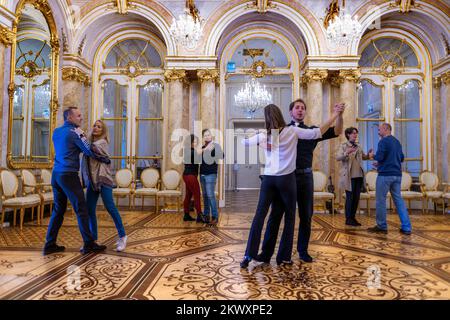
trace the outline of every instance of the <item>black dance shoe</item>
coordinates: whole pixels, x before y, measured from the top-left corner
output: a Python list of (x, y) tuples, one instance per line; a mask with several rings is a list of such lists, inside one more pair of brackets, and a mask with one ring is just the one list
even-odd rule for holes
[(100, 245), (94, 242), (93, 243), (88, 245), (84, 245), (82, 249), (79, 251), (83, 254), (87, 254), (93, 252), (99, 252), (103, 251), (108, 247), (104, 245)]
[(214, 218), (210, 221), (209, 226), (213, 227), (217, 226), (218, 222), (218, 219), (216, 218)]
[(185, 213), (184, 216), (183, 220), (186, 221), (195, 221), (195, 219), (190, 216), (189, 213)]
[(276, 262), (278, 266), (283, 265), (292, 265), (293, 263), (293, 261), (291, 260), (280, 260), (282, 261), (277, 260), (277, 262)]
[(201, 214), (197, 214), (196, 222), (199, 223), (203, 223), (204, 222), (203, 219), (203, 215)]
[(375, 227), (371, 227), (367, 229), (368, 232), (375, 233), (379, 233), (386, 234), (389, 232), (386, 230), (382, 229), (377, 226), (373, 226)]
[(299, 254), (299, 256), (300, 260), (307, 263), (311, 263), (313, 262), (313, 258), (307, 253), (301, 253), (303, 254)]
[(258, 254), (254, 259), (255, 261), (269, 264), (271, 259), (263, 256), (262, 254)]
[(65, 248), (64, 246), (60, 246), (55, 244), (56, 245), (45, 247), (43, 250), (43, 254), (44, 256), (47, 255), (54, 253), (62, 252), (66, 249)]
[(347, 222), (345, 223), (346, 225), (355, 226), (361, 226), (361, 222), (360, 224), (356, 219), (350, 219), (345, 221)]
[(240, 263), (240, 267), (244, 269), (248, 267), (249, 263), (252, 259), (251, 258), (246, 256)]
[(402, 229), (399, 229), (400, 233), (404, 234), (405, 235), (411, 235), (411, 231), (407, 231)]

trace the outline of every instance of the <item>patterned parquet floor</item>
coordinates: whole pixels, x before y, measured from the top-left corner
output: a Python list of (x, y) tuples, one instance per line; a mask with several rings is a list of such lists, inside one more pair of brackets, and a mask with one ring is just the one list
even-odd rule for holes
[(450, 299), (450, 215), (411, 213), (413, 233), (410, 237), (398, 233), (399, 221), (396, 214), (388, 214), (389, 231), (387, 235), (368, 234), (365, 229), (374, 224), (374, 216), (357, 215), (363, 227), (345, 227), (343, 214), (332, 215), (321, 213), (314, 214), (310, 253), (316, 260), (311, 264), (302, 263), (294, 250), (292, 266), (277, 266), (274, 260), (269, 264), (250, 263), (248, 270), (239, 269), (257, 200), (257, 192), (241, 191), (227, 194), (226, 208), (222, 210), (218, 228), (211, 228), (192, 222), (182, 222), (182, 214), (168, 213), (155, 214), (151, 211), (121, 211), (129, 239), (126, 251), (118, 254), (114, 249), (118, 234), (107, 212), (99, 211), (99, 242), (108, 245), (108, 250), (101, 254), (80, 255), (81, 239), (73, 213), (67, 213), (58, 241), (67, 248), (64, 253), (42, 256), (41, 252), (48, 222), (48, 216), (41, 226), (30, 221), (21, 232), (18, 228), (0, 228), (0, 299), (200, 299), (292, 299)]

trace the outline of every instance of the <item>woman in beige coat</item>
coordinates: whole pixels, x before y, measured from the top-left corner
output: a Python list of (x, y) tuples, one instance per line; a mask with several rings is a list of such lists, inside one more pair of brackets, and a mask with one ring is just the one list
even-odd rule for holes
[(348, 141), (340, 145), (337, 153), (336, 160), (342, 161), (342, 167), (340, 173), (340, 188), (345, 189), (346, 195), (345, 211), (346, 217), (346, 225), (357, 226), (361, 226), (361, 224), (357, 221), (355, 217), (359, 202), (361, 190), (364, 184), (364, 172), (362, 164), (362, 160), (368, 160), (373, 158), (373, 150), (370, 148), (368, 155), (364, 154), (363, 150), (356, 142), (358, 135), (358, 130), (353, 127), (345, 129), (345, 136)]

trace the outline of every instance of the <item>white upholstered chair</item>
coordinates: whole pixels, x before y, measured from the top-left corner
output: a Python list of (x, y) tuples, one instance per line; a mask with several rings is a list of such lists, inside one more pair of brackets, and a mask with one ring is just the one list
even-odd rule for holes
[[(16, 223), (16, 214), (18, 209), (20, 209), (20, 229), (22, 230), (25, 211), (28, 208), (32, 208), (33, 213), (35, 207), (40, 207), (41, 201), (39, 195), (35, 194), (31, 194), (20, 197), (17, 196), (17, 192), (19, 187), (19, 180), (17, 176), (9, 170), (5, 169), (0, 172), (0, 182), (2, 198), (2, 206), (1, 225), (4, 221), (4, 216), (6, 209), (13, 209), (13, 227)], [(24, 185), (24, 190), (31, 192), (35, 190), (36, 186), (35, 183), (34, 188), (31, 183), (30, 185)]]
[(40, 185), (41, 185), (40, 191), (42, 203), (41, 202), (40, 218), (42, 223), (44, 216), (44, 211), (45, 205), (49, 204), (49, 211), (51, 216), (54, 200), (54, 198), (51, 183), (51, 178), (52, 174), (50, 170), (46, 169), (42, 169), (41, 172), (41, 181)]
[[(178, 171), (174, 170), (168, 170), (163, 174), (162, 179), (162, 184), (164, 189), (157, 192), (156, 209), (157, 213), (159, 210), (159, 204), (161, 197), (164, 201), (166, 198), (176, 198), (177, 211), (179, 214), (180, 210), (182, 193), (180, 189), (180, 185), (181, 177)], [(165, 201), (164, 202), (163, 208), (165, 208)]]
[(425, 197), (426, 205), (426, 210), (428, 214), (428, 201), (431, 200), (435, 206), (435, 202), (440, 200), (443, 206), (445, 205), (443, 196), (444, 192), (438, 190), (439, 182), (439, 178), (435, 173), (428, 171), (423, 171), (419, 177), (420, 184), (422, 192)]
[(154, 168), (147, 168), (142, 171), (140, 178), (143, 187), (136, 189), (134, 195), (134, 199), (137, 197), (142, 199), (142, 205), (141, 207), (143, 211), (145, 197), (153, 197), (155, 206), (155, 214), (156, 212), (156, 201), (157, 193), (159, 190), (158, 186), (160, 177), (159, 171)]
[(127, 168), (123, 168), (125, 169), (120, 169), (116, 172), (115, 177), (117, 188), (113, 189), (113, 194), (116, 198), (116, 204), (118, 205), (119, 198), (128, 197), (129, 199), (129, 206), (131, 209), (131, 200), (133, 196), (134, 192), (134, 187), (133, 172)]
[(411, 186), (413, 183), (411, 175), (407, 172), (403, 171), (402, 173), (401, 188), (401, 197), (408, 202), (408, 207), (410, 207), (410, 204), (411, 200), (421, 200), (422, 204), (422, 211), (424, 214), (424, 207), (425, 197), (423, 193), (421, 192), (411, 191)]
[(325, 213), (326, 211), (326, 207), (325, 203), (326, 201), (331, 200), (332, 208), (332, 212), (334, 216), (334, 194), (326, 191), (327, 181), (327, 177), (323, 172), (319, 171), (313, 171), (314, 191), (314, 200), (316, 200), (323, 201), (324, 203)]
[[(37, 209), (37, 214), (36, 212), (37, 220), (38, 224), (40, 224), (40, 218), (41, 214), (40, 214), (42, 206), (42, 197), (40, 194), (40, 186), (35, 176), (30, 170), (26, 169), (22, 169), (21, 171), (20, 169), (20, 176), (22, 180), (22, 196), (26, 197), (27, 196), (33, 196), (37, 195), (40, 198), (41, 202)], [(33, 221), (34, 215), (34, 207), (32, 207), (31, 214), (31, 218)]]

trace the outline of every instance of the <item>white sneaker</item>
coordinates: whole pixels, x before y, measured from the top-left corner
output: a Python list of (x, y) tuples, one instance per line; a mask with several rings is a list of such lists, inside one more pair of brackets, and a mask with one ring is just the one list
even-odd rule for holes
[(123, 251), (124, 249), (125, 251), (127, 240), (127, 236), (125, 236), (121, 238), (120, 237), (117, 243), (117, 248), (115, 249), (119, 252)]

